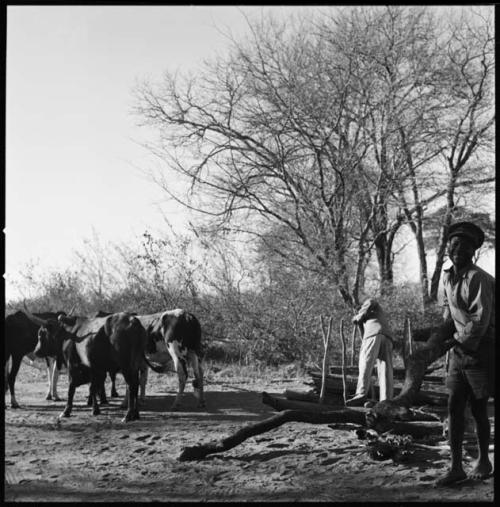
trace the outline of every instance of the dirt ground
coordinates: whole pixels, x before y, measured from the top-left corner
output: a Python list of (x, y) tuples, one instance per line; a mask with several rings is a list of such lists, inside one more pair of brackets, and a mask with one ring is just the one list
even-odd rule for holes
[[(65, 403), (45, 401), (46, 373), (23, 363), (18, 378), (16, 394), (21, 409), (5, 409), (5, 501), (84, 501), (88, 502), (185, 501), (383, 501), (394, 502), (461, 501), (466, 502), (493, 501), (494, 477), (481, 481), (466, 481), (453, 487), (435, 489), (433, 480), (445, 472), (449, 464), (448, 447), (416, 450), (408, 462), (397, 464), (391, 460), (375, 461), (367, 455), (365, 441), (358, 439), (354, 426), (348, 425), (335, 429), (325, 425), (289, 423), (267, 433), (251, 438), (227, 452), (209, 456), (198, 462), (182, 462), (177, 459), (183, 447), (224, 437), (245, 425), (271, 416), (275, 412), (261, 402), (261, 392), (282, 393), (286, 389), (307, 389), (304, 378), (278, 378), (260, 379), (226, 378), (221, 374), (208, 374), (206, 390), (207, 409), (195, 409), (195, 401), (190, 385), (181, 411), (173, 412), (169, 410), (175, 396), (176, 384), (174, 376), (150, 373), (147, 400), (141, 411), (141, 421), (121, 423), (123, 411), (119, 409), (119, 400), (112, 398), (110, 406), (103, 406), (101, 416), (93, 417), (85, 405), (86, 385), (77, 389), (73, 414), (59, 423), (57, 419)], [(58, 394), (66, 399), (67, 375), (61, 375)], [(467, 452), (465, 458), (466, 471), (472, 467), (473, 457)], [(119, 376), (118, 391), (124, 393), (123, 379)]]

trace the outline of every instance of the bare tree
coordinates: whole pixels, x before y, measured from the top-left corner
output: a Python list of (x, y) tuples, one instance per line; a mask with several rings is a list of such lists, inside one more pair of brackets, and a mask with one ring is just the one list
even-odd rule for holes
[(439, 138), (442, 148), (442, 157), (446, 173), (445, 195), (446, 203), (441, 224), (441, 232), (435, 265), (431, 280), (430, 293), (431, 300), (437, 301), (439, 283), (446, 250), (446, 241), (449, 227), (453, 218), (460, 218), (457, 212), (458, 200), (480, 188), (483, 194), (479, 202), (471, 203), (471, 208), (476, 210), (489, 186), (495, 180), (493, 163), (488, 155), (493, 150), (495, 117), (494, 108), (494, 77), (495, 67), (493, 27), (491, 19), (476, 15), (474, 20), (462, 18), (452, 26), (453, 31), (446, 45), (448, 57), (448, 61), (443, 73), (444, 88), (450, 95), (452, 104), (442, 118)]
[[(345, 97), (349, 92), (348, 75), (350, 70), (331, 61), (324, 52), (328, 49), (303, 26), (280, 24), (272, 20), (267, 23), (249, 24), (253, 39), (244, 44), (233, 41), (232, 51), (226, 60), (212, 62), (204, 74), (184, 82), (176, 75), (167, 75), (162, 87), (143, 86), (139, 91), (138, 114), (161, 131), (160, 144), (153, 148), (171, 167), (190, 179), (192, 191), (204, 190), (183, 202), (212, 216), (219, 231), (228, 230), (244, 231), (262, 238), (273, 224), (281, 224), (293, 242), (295, 252), (320, 269), (338, 290), (347, 304), (353, 305), (347, 263), (347, 246), (352, 188), (349, 182), (354, 167), (359, 163), (360, 151), (352, 146), (359, 141), (353, 131), (356, 127), (348, 112)], [(283, 242), (275, 245), (287, 259), (291, 243)], [(165, 189), (171, 192), (165, 179)]]

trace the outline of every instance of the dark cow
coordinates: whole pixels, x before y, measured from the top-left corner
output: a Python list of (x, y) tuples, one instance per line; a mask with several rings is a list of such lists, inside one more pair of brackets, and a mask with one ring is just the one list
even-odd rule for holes
[(127, 384), (127, 401), (128, 409), (123, 421), (139, 420), (138, 401), (139, 369), (144, 357), (147, 337), (144, 328), (135, 316), (124, 312), (98, 318), (72, 317), (59, 317), (58, 321), (48, 321), (38, 331), (38, 343), (35, 349), (35, 354), (40, 357), (61, 353), (68, 368), (68, 377), (69, 383), (67, 404), (60, 417), (70, 417), (76, 387), (89, 383), (93, 415), (98, 415), (100, 411), (97, 401), (97, 395), (103, 389), (106, 372), (121, 370)]
[[(39, 318), (44, 319), (56, 319), (60, 315), (66, 315), (65, 312), (49, 312), (32, 314), (28, 314), (22, 311), (18, 311), (5, 317), (5, 353), (4, 358), (5, 380), (5, 392), (7, 392), (7, 385), (10, 391), (11, 408), (20, 408), (15, 396), (15, 382), (23, 357), (31, 354), (34, 350), (37, 343), (37, 334), (40, 324), (32, 320), (28, 315), (34, 315)], [(57, 364), (57, 362), (51, 359), (47, 361), (48, 377), (48, 383), (49, 385), (46, 400), (59, 400), (57, 392), (57, 381), (61, 363)], [(8, 366), (10, 362), (10, 369)]]
[[(205, 407), (203, 388), (203, 372), (201, 362), (202, 351), (201, 346), (201, 325), (194, 315), (182, 309), (176, 309), (148, 315), (137, 315), (148, 335), (147, 353), (163, 353), (168, 351), (173, 361), (179, 384), (177, 395), (172, 406), (174, 410), (178, 408), (184, 391), (188, 374), (188, 364), (193, 368), (194, 376), (193, 384), (195, 396), (198, 400), (198, 407)], [(150, 364), (151, 369), (158, 370)]]
[[(139, 381), (139, 400), (144, 403), (146, 396), (146, 386), (148, 375), (148, 367), (145, 361), (143, 361), (140, 366)], [(111, 397), (120, 397), (116, 389), (116, 375), (119, 371), (117, 368), (116, 370), (108, 372), (111, 382)], [(105, 317), (109, 316), (114, 314), (111, 312), (107, 312), (100, 310), (93, 315), (94, 318)], [(100, 396), (102, 405), (104, 398), (106, 404), (106, 396), (104, 390)], [(126, 397), (122, 404), (122, 408), (126, 406)], [(88, 401), (88, 405), (91, 406), (91, 399), (89, 395)], [(134, 316), (137, 314), (134, 312), (126, 312)]]

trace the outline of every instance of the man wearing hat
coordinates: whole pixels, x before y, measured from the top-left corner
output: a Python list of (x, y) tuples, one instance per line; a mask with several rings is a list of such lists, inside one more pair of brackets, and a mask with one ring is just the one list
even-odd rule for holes
[(450, 354), (450, 360), (446, 383), (449, 393), (448, 403), (449, 437), (451, 456), (451, 466), (449, 471), (435, 483), (439, 486), (450, 485), (468, 478), (462, 466), (462, 448), (464, 432), (466, 403), (469, 401), (473, 417), (475, 421), (478, 447), (478, 459), (469, 477), (473, 479), (484, 479), (490, 475), (492, 468), (488, 455), (490, 432), (487, 408), (488, 397), (493, 394), (494, 382), (495, 280), (492, 276), (473, 263), (474, 253), (484, 242), (484, 232), (472, 222), (459, 222), (450, 226), (447, 243), (448, 256), (453, 264), (443, 273), (444, 301), (444, 320), (452, 319), (456, 329)]
[(370, 388), (373, 369), (376, 363), (379, 383), (379, 395), (380, 401), (393, 398), (393, 365), (392, 361), (393, 345), (393, 333), (389, 324), (387, 316), (378, 302), (372, 298), (368, 298), (363, 304), (357, 314), (353, 317), (352, 322), (360, 327), (363, 336), (359, 354), (359, 369), (356, 393), (352, 398), (346, 401), (346, 406), (362, 406), (367, 400)]

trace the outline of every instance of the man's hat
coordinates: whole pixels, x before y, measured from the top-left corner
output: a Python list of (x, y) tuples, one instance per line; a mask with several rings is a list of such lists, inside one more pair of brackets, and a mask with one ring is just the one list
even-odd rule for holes
[(480, 227), (471, 222), (464, 221), (452, 224), (449, 228), (448, 241), (455, 236), (464, 236), (471, 240), (476, 250), (483, 244), (484, 238), (484, 233)]

